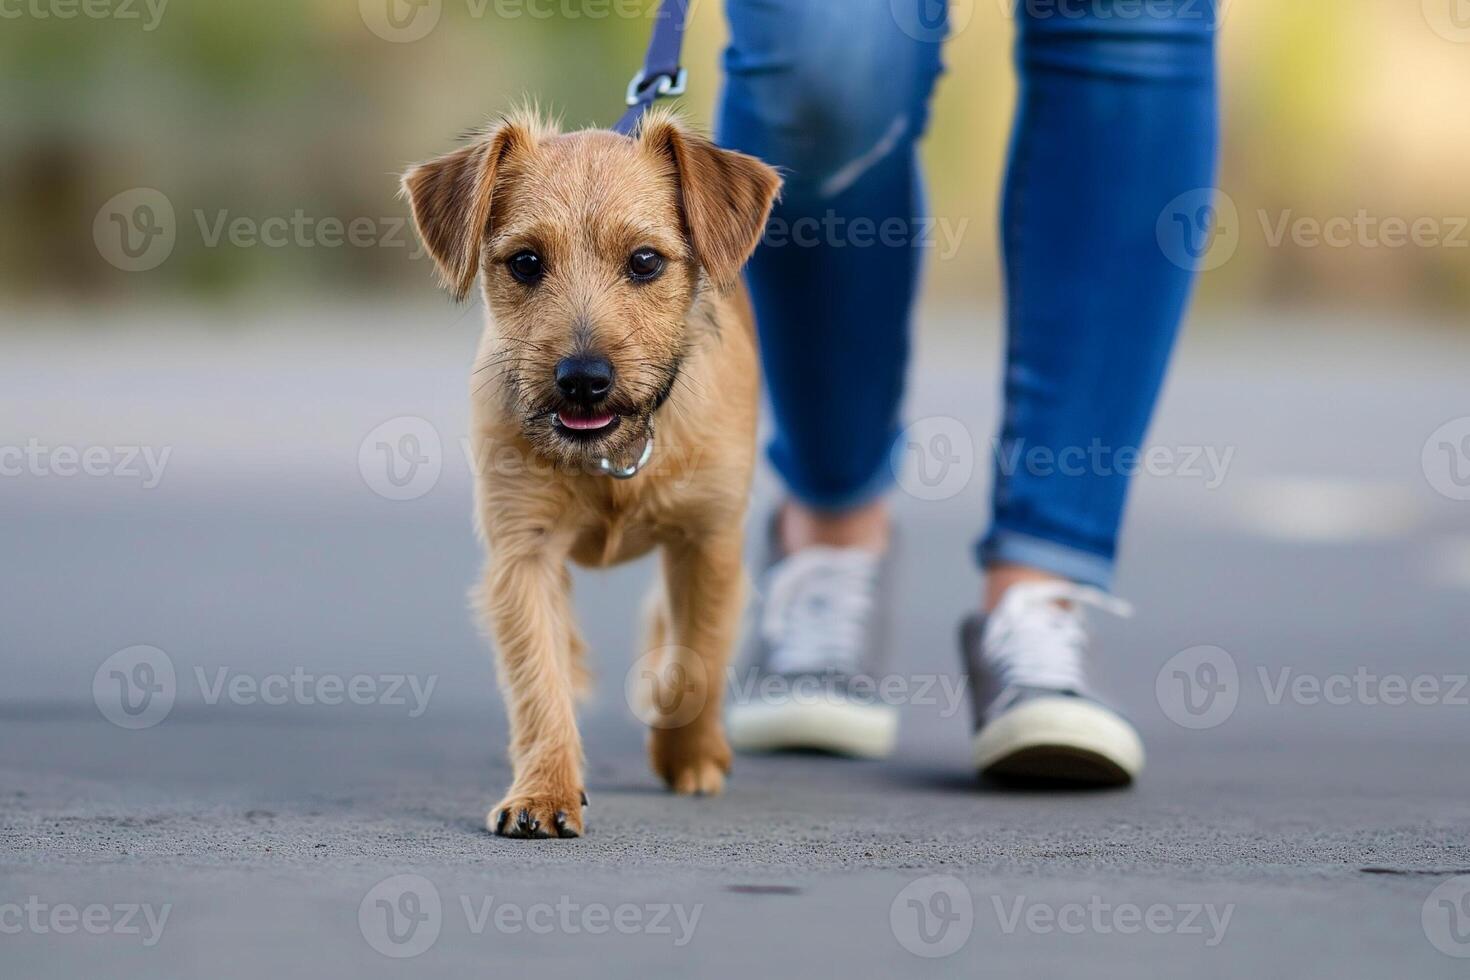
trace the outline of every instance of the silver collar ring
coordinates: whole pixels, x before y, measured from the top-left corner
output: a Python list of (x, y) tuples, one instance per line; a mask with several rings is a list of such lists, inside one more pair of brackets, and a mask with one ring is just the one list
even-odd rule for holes
[(639, 457), (630, 467), (618, 467), (609, 459), (605, 457), (599, 459), (598, 463), (599, 471), (603, 474), (618, 480), (629, 480), (635, 477), (647, 464), (651, 459), (654, 449), (654, 438), (651, 431), (646, 438), (645, 444)]

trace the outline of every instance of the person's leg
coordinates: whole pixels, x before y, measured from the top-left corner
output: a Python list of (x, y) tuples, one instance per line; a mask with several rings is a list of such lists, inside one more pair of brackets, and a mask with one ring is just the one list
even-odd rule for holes
[(1144, 438), (1190, 292), (1193, 272), (1168, 257), (1155, 232), (1164, 209), (1179, 195), (1212, 185), (1217, 144), (1213, 0), (1049, 0), (1046, 4), (1020, 2), (1017, 58), (1020, 86), (1002, 216), (1008, 310), (1008, 346), (1003, 423), (996, 449), (993, 525), (978, 551), (989, 572), (988, 607), (1018, 581), (1053, 576), (1107, 589), (1110, 585), (1131, 465), (1127, 456)]
[(1191, 270), (1170, 260), (1157, 233), (1163, 214), (1180, 195), (1210, 186), (1217, 151), (1212, 0), (1048, 0), (1045, 4), (1022, 1), (1018, 11), (1019, 98), (1003, 211), (1008, 310), (1005, 411), (996, 451), (992, 528), (978, 550), (987, 571), (986, 617), (968, 622), (963, 644), (978, 712), (973, 754), (978, 771), (994, 777), (1067, 783), (1126, 784), (1143, 770), (1144, 748), (1132, 724), (1089, 694), (1083, 605), (1123, 612), (1126, 606), (1097, 590), (1110, 588), (1130, 469), (1135, 465), (1191, 288)]
[[(802, 749), (878, 758), (893, 751), (898, 718), (895, 706), (875, 700), (873, 680), (884, 674), (889, 597), (888, 518), (884, 495), (893, 479), (888, 457), (896, 436), (909, 344), (909, 324), (922, 254), (914, 223), (923, 211), (916, 154), (939, 61), (943, 18), (929, 32), (903, 29), (888, 0), (726, 0), (732, 32), (718, 133), (721, 143), (758, 156), (782, 169), (786, 183), (767, 236), (748, 273), (776, 430), (768, 455), (787, 486), (788, 499), (768, 540), (749, 659), (758, 683), (737, 686), (728, 714), (731, 741), (741, 751)], [(934, 0), (911, 0), (941, 13)]]
[(748, 277), (759, 324), (761, 353), (776, 425), (769, 455), (792, 499), (783, 516), (783, 536), (790, 551), (814, 544), (884, 548), (887, 527), (882, 495), (892, 481), (888, 458), (895, 437), (909, 346), (909, 323), (919, 272), (920, 249), (912, 228), (924, 209), (915, 146), (926, 125), (929, 94), (940, 69), (941, 23), (930, 37), (901, 26), (887, 2), (855, 3), (850, 0), (727, 0), (732, 39), (725, 56), (726, 84), (717, 127), (721, 144), (753, 154), (782, 169), (786, 183), (766, 240), (751, 262)]

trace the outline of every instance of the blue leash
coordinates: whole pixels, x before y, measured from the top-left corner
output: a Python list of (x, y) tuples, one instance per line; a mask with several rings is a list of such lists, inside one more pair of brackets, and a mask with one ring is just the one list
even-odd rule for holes
[(661, 97), (682, 95), (687, 89), (687, 70), (680, 65), (682, 44), (690, 0), (662, 0), (643, 67), (629, 84), (626, 95), (627, 111), (612, 128), (620, 134), (631, 135), (644, 114)]

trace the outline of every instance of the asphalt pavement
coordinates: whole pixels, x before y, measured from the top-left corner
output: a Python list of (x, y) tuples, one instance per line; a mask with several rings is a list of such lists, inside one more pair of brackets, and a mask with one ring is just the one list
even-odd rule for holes
[[(1140, 465), (1117, 592), (1137, 605), (1133, 620), (1097, 619), (1097, 681), (1144, 733), (1150, 763), (1139, 785), (1121, 792), (1006, 791), (973, 778), (953, 630), (979, 591), (968, 548), (983, 524), (998, 372), (994, 315), (929, 316), (912, 383), (913, 452), (894, 496), (901, 531), (893, 676), (903, 718), (898, 753), (888, 762), (742, 756), (721, 799), (670, 798), (649, 772), (625, 690), (647, 564), (577, 578), (577, 601), (600, 681), (581, 722), (589, 763), (589, 835), (577, 841), (512, 842), (487, 835), (481, 821), (508, 781), (504, 724), (488, 652), (465, 601), (480, 562), (470, 522), (464, 410), (475, 315), (440, 306), (409, 310), (319, 309), (279, 315), (14, 315), (0, 367), (0, 513), (0, 954), (6, 976), (446, 976), (523, 967), (554, 975), (901, 976), (1464, 977), (1470, 965), (1470, 407), (1464, 332), (1385, 320), (1272, 315), (1199, 321), (1189, 333), (1143, 460), (1096, 454), (1086, 465)], [(761, 474), (756, 513), (774, 498), (770, 474)]]

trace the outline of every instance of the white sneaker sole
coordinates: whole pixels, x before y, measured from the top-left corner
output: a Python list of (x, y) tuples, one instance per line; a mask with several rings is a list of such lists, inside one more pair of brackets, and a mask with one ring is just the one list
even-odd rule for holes
[(783, 703), (742, 704), (731, 706), (727, 715), (727, 727), (730, 740), (735, 749), (746, 752), (769, 752), (793, 750), (820, 751), (860, 758), (879, 759), (888, 757), (894, 749), (898, 725), (898, 711), (891, 705), (847, 703), (800, 703), (788, 701)]
[(1123, 785), (1138, 777), (1146, 760), (1141, 740), (1131, 725), (1109, 709), (1088, 700), (1068, 697), (1045, 697), (1027, 701), (1001, 715), (978, 732), (973, 742), (975, 767), (984, 775), (1005, 779), (1032, 779), (1084, 785)]

